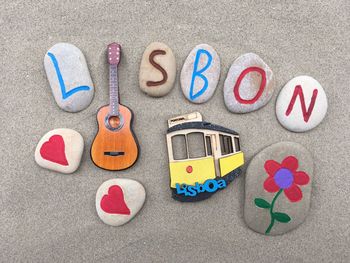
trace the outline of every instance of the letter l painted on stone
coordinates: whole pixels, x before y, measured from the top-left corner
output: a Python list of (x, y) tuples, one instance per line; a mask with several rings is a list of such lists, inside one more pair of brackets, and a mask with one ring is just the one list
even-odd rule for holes
[(62, 99), (64, 100), (71, 96), (75, 93), (81, 91), (86, 91), (90, 90), (90, 87), (88, 86), (79, 86), (72, 89), (68, 91), (66, 91), (66, 87), (60, 70), (59, 67), (58, 62), (56, 58), (53, 53), (48, 52), (47, 54), (50, 58), (54, 66), (57, 76), (60, 86), (62, 95)]

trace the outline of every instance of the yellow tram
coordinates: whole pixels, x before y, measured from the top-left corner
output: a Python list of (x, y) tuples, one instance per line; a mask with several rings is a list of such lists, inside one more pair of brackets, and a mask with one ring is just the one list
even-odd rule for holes
[[(191, 201), (191, 196), (197, 196), (193, 199), (204, 199), (210, 196), (210, 193), (203, 194), (198, 198), (197, 194), (182, 198), (178, 195), (180, 186), (189, 186), (202, 185), (209, 181), (218, 180), (225, 181), (225, 186), (241, 173), (240, 167), (244, 164), (244, 155), (240, 148), (240, 142), (238, 133), (224, 127), (202, 121), (202, 117), (200, 113), (197, 112), (173, 118), (168, 121), (167, 141), (170, 171), (170, 186), (173, 192), (173, 197), (181, 201)], [(209, 190), (206, 192), (216, 192), (214, 191)]]

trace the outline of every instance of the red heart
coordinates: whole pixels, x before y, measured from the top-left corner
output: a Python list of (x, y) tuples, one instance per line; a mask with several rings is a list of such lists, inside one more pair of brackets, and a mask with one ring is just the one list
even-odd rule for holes
[(125, 202), (124, 197), (123, 191), (121, 187), (117, 185), (114, 185), (110, 187), (108, 191), (108, 195), (104, 195), (101, 200), (100, 205), (102, 210), (107, 213), (114, 214), (119, 214), (130, 215), (130, 211)]
[(41, 154), (42, 158), (52, 162), (60, 164), (64, 166), (68, 166), (69, 165), (65, 154), (65, 146), (64, 141), (61, 135), (54, 135), (49, 138), (49, 141), (45, 142), (41, 147), (40, 152), (40, 156)]

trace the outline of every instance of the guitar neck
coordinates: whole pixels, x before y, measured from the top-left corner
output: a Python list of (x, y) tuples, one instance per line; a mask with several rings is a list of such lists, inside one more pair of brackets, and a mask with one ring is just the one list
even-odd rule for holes
[(109, 65), (109, 74), (110, 100), (110, 115), (115, 116), (119, 114), (119, 99), (118, 80), (118, 70), (117, 65)]

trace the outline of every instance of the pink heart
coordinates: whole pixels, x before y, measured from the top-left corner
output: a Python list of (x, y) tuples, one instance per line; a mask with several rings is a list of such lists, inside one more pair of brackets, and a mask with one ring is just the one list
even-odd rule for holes
[(52, 162), (57, 163), (64, 166), (68, 166), (69, 165), (65, 154), (65, 146), (64, 141), (61, 135), (54, 135), (49, 138), (49, 141), (45, 142), (41, 147), (40, 150), (40, 154), (42, 158)]
[(121, 187), (117, 185), (113, 185), (108, 189), (108, 194), (103, 196), (100, 203), (101, 207), (102, 210), (107, 213), (114, 214), (119, 214), (130, 215), (130, 210), (125, 203), (123, 191)]

